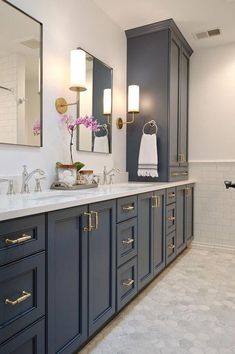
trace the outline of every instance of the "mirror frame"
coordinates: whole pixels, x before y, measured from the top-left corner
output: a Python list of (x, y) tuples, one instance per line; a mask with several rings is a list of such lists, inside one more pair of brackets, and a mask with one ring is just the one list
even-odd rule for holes
[[(76, 150), (78, 151), (97, 154), (111, 155), (112, 153), (112, 137), (113, 131), (112, 127), (113, 111), (113, 68), (108, 65), (83, 48), (81, 47), (76, 48), (82, 50), (86, 53), (94, 58), (98, 61), (105, 66), (110, 69), (111, 73), (111, 115), (110, 131), (110, 139), (109, 143), (110, 149), (109, 153), (98, 152), (94, 151), (90, 151), (79, 149), (79, 135), (80, 131), (81, 130), (77, 129), (76, 140)], [(78, 100), (77, 109), (77, 115), (79, 118), (80, 114), (80, 101), (82, 93), (80, 95), (80, 99)]]
[(43, 146), (43, 23), (36, 19), (35, 18), (13, 4), (6, 0), (0, 0), (10, 6), (24, 15), (28, 17), (38, 23), (40, 27), (40, 91), (40, 118), (41, 128), (40, 141), (40, 145), (19, 144), (15, 143), (5, 143), (0, 141), (0, 145), (16, 146), (20, 146), (34, 148), (42, 148)]

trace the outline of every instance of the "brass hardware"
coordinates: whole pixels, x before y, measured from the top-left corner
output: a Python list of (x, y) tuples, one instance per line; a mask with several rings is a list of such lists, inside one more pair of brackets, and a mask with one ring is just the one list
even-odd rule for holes
[(168, 248), (172, 250), (175, 249), (175, 245), (171, 244), (167, 246), (169, 247)]
[(186, 176), (188, 175), (188, 172), (186, 171), (184, 172), (182, 172), (181, 175)]
[(152, 208), (159, 208), (161, 205), (161, 200), (160, 196), (152, 196), (152, 199), (155, 200), (155, 204), (152, 205)]
[(176, 172), (172, 172), (172, 174), (170, 175), (175, 176), (180, 176), (180, 173)]
[(171, 198), (175, 198), (175, 193), (174, 192), (169, 194), (168, 193), (168, 197)]
[(125, 240), (122, 240), (122, 244), (128, 245), (134, 242), (134, 239), (130, 238), (129, 238)]
[(135, 114), (140, 112), (130, 112), (132, 116), (131, 120), (129, 121), (123, 121), (123, 119), (121, 117), (117, 118), (116, 122), (116, 126), (118, 129), (122, 129), (124, 124), (128, 125), (129, 124), (133, 124), (135, 120)]
[(92, 217), (91, 213), (84, 212), (84, 216), (88, 216), (88, 226), (84, 227), (83, 231), (84, 230), (86, 232), (88, 232), (92, 230)]
[(20, 303), (25, 301), (32, 296), (31, 293), (25, 292), (27, 291), (22, 291), (22, 294), (18, 299), (14, 300), (6, 299), (5, 302), (6, 305), (10, 305), (14, 306)]
[[(77, 101), (72, 103), (68, 103), (65, 98), (61, 97), (60, 97), (56, 99), (55, 103), (55, 107), (58, 113), (61, 114), (65, 114), (67, 111), (69, 106), (76, 105), (79, 103), (79, 96)], [(78, 93), (86, 90), (86, 88), (82, 87), (71, 87), (70, 90), (78, 92)]]
[(32, 236), (24, 234), (22, 236), (17, 239), (11, 240), (13, 239), (5, 239), (5, 244), (10, 245), (19, 244), (27, 241), (33, 238), (32, 237)]
[(94, 227), (91, 223), (91, 232), (93, 230), (97, 230), (99, 225), (99, 221), (98, 212), (92, 211), (90, 212), (91, 216), (94, 215), (95, 215), (95, 225)]
[(127, 205), (129, 206), (122, 207), (123, 211), (127, 212), (131, 211), (135, 209), (135, 207), (131, 205)]
[(178, 160), (180, 163), (184, 163), (185, 161), (185, 155), (183, 154), (179, 154), (178, 156)]
[(123, 281), (122, 285), (128, 287), (130, 287), (134, 282), (134, 280), (132, 279), (128, 279), (124, 281)]
[(174, 221), (175, 219), (175, 217), (173, 216), (169, 217), (168, 216), (168, 221)]
[(192, 195), (191, 192), (191, 188), (187, 187), (185, 189), (185, 193), (186, 197), (190, 197)]

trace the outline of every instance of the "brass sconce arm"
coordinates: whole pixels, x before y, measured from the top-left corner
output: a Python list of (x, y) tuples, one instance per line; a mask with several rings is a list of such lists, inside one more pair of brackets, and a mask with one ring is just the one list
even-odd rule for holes
[(77, 105), (79, 102), (79, 100), (75, 101), (77, 102), (71, 103), (66, 103), (68, 102), (64, 99), (66, 98), (61, 97), (56, 99), (55, 104), (56, 109), (59, 114), (65, 114), (67, 111), (68, 106)]
[(118, 129), (122, 129), (124, 124), (133, 124), (135, 120), (135, 114), (140, 112), (128, 112), (131, 113), (131, 119), (129, 122), (128, 120), (124, 121), (123, 120), (121, 117), (117, 118), (116, 123), (116, 125)]

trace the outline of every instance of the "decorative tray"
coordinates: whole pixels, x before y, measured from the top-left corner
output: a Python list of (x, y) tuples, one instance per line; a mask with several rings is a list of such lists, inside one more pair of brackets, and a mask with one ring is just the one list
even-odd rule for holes
[(67, 183), (61, 182), (53, 182), (51, 186), (51, 189), (58, 190), (80, 190), (84, 189), (97, 188), (98, 186), (98, 184), (97, 183), (87, 184), (77, 184), (72, 186), (65, 184)]

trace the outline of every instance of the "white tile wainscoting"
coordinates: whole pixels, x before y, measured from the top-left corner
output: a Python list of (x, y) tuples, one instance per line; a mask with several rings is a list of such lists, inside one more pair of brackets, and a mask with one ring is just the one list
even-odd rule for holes
[(194, 245), (196, 246), (211, 247), (235, 251), (235, 189), (226, 190), (224, 184), (224, 180), (230, 180), (235, 181), (235, 161), (225, 161), (221, 162), (215, 161), (194, 161), (190, 163), (190, 178), (195, 178), (197, 181), (195, 191), (195, 231), (194, 229), (195, 238)]

